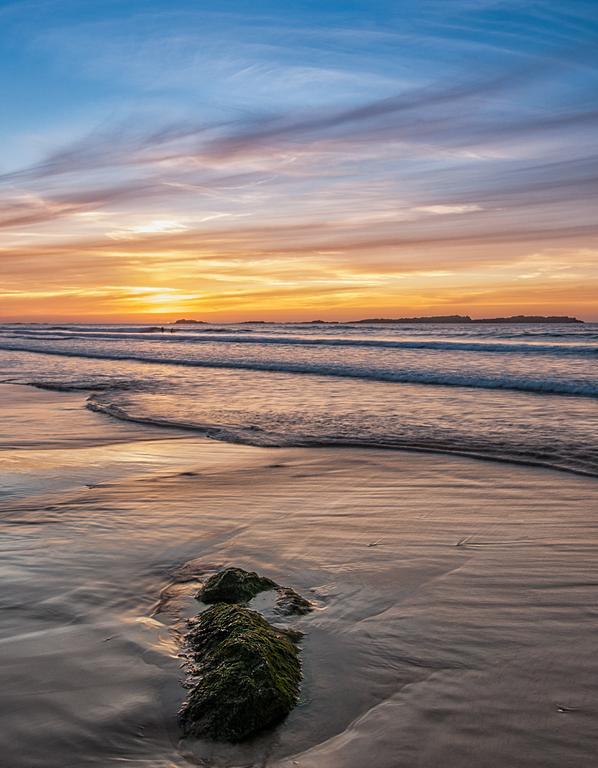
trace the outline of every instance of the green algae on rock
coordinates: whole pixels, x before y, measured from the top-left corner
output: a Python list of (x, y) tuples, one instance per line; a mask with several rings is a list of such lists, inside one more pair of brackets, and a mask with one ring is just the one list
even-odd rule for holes
[(192, 689), (180, 713), (180, 721), (184, 734), (213, 740), (236, 742), (241, 741), (282, 720), (297, 704), (301, 675), (301, 670), (297, 647), (290, 635), (274, 628), (259, 614), (242, 606), (222, 603), (212, 606), (198, 616), (186, 638), (190, 657), (196, 665), (199, 681)]
[(239, 568), (231, 567), (223, 570), (208, 579), (198, 593), (196, 598), (207, 604), (223, 602), (228, 603), (245, 603), (249, 601), (261, 592), (277, 588), (277, 584), (268, 578), (259, 576), (256, 572), (249, 572)]
[(197, 599), (207, 604), (222, 602), (243, 604), (247, 603), (260, 593), (265, 591), (276, 590), (277, 594), (275, 611), (284, 616), (305, 614), (313, 610), (312, 604), (293, 589), (288, 587), (283, 587), (267, 577), (263, 577), (255, 572), (248, 572), (241, 568), (231, 567), (223, 570), (209, 578), (196, 595)]

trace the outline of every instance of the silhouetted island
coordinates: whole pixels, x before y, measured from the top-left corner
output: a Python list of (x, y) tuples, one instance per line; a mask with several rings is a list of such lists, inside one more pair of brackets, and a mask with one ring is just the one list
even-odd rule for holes
[[(399, 318), (375, 318), (347, 321), (343, 324), (473, 324), (583, 324), (584, 321), (574, 317), (566, 316), (548, 316), (518, 315), (506, 317), (486, 318), (472, 318), (467, 315), (454, 315), (440, 316), (403, 317)], [(326, 324), (339, 325), (338, 321), (313, 320), (293, 323), (289, 324), (298, 325)], [(184, 319), (176, 320), (174, 324), (196, 324), (207, 325), (206, 321)], [(243, 321), (235, 325), (260, 324), (268, 324), (263, 321)]]
[(575, 323), (582, 323), (585, 322), (574, 317), (564, 316), (535, 316), (519, 315), (507, 317), (485, 318), (474, 319), (469, 316), (455, 315), (439, 316), (407, 317), (393, 319), (385, 318), (366, 319), (353, 321), (355, 324), (376, 323), (389, 323), (400, 324), (413, 323), (472, 324), (516, 324), (520, 323), (537, 324), (545, 323), (552, 324)]

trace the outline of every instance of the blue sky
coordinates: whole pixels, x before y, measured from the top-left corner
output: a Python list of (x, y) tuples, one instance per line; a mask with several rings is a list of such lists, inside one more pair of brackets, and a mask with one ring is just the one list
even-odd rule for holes
[(595, 1), (425, 0), (406, 2), (77, 2), (24, 0), (0, 5), (0, 82), (4, 103), (0, 132), (0, 257), (13, 259), (2, 284), (10, 316), (40, 303), (36, 279), (44, 276), (43, 311), (97, 293), (97, 315), (128, 313), (127, 297), (143, 296), (130, 310), (151, 314), (155, 295), (157, 311), (221, 311), (226, 316), (257, 310), (303, 317), (322, 307), (343, 317), (359, 308), (512, 310), (520, 306), (590, 312), (595, 299), (598, 160), (598, 5)]

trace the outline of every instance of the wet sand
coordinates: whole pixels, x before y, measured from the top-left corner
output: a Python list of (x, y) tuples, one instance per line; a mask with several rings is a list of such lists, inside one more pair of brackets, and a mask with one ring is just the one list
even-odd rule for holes
[[(82, 766), (172, 768), (192, 765), (327, 768), (395, 768), (594, 767), (598, 750), (598, 601), (598, 481), (568, 473), (432, 454), (350, 449), (271, 449), (229, 445), (164, 430), (120, 424), (83, 408), (84, 396), (2, 386), (2, 440), (0, 460), (5, 496), (0, 496), (1, 648), (2, 763), (13, 768), (78, 768)], [(319, 609), (292, 622), (305, 632), (302, 655), (305, 675), (301, 704), (282, 726), (243, 746), (227, 746), (180, 739), (175, 714), (185, 695), (178, 640), (186, 616), (199, 608), (192, 597), (202, 576), (228, 564), (254, 569), (313, 598)]]

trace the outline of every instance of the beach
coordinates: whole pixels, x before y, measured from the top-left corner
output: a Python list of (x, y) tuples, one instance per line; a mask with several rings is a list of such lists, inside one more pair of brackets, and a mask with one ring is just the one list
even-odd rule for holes
[(10, 0), (0, 3), (0, 81), (4, 87), (0, 178), (0, 768), (598, 768), (598, 0), (469, 0), (197, 2), (190, 0)]
[[(3, 580), (1, 753), (7, 767), (54, 768), (131, 765), (146, 768), (181, 768), (188, 765), (344, 768), (448, 765), (460, 768), (593, 766), (598, 748), (596, 628), (598, 572), (598, 483), (594, 477), (544, 468), (437, 453), (357, 447), (268, 447), (217, 441), (187, 430), (122, 421), (84, 407), (88, 391), (58, 392), (5, 383), (1, 388), (1, 567)], [(316, 604), (313, 613), (286, 621), (306, 634), (300, 646), (304, 677), (300, 704), (280, 726), (240, 746), (181, 738), (176, 715), (185, 695), (180, 645), (187, 618), (199, 610), (194, 595), (205, 576), (229, 565), (255, 570), (307, 595)]]

